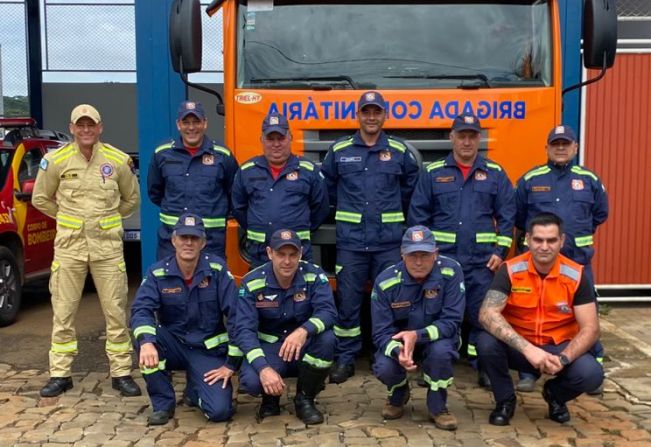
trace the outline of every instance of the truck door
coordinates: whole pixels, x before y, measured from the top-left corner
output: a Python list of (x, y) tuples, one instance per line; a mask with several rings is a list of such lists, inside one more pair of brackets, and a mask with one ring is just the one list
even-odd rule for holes
[(25, 274), (28, 275), (49, 269), (53, 256), (53, 242), (56, 230), (55, 221), (37, 210), (31, 203), (31, 196), (41, 160), (47, 150), (46, 146), (37, 145), (26, 149), (20, 160), (13, 160), (16, 171), (17, 187), (14, 191), (15, 197), (14, 206), (15, 210), (14, 214), (19, 233), (23, 239), (24, 253), (25, 258), (24, 262)]

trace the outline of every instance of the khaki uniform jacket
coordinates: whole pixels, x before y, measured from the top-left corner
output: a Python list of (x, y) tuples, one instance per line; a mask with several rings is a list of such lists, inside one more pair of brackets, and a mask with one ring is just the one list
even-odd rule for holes
[(80, 260), (98, 260), (121, 255), (123, 250), (122, 239), (123, 233), (122, 218), (130, 215), (139, 204), (140, 199), (138, 182), (133, 169), (133, 162), (127, 154), (105, 143), (99, 142), (94, 145), (92, 157), (89, 162), (81, 153), (76, 143), (71, 143), (53, 152), (46, 154), (41, 163), (34, 188), (32, 200), (34, 206), (47, 215), (57, 220), (57, 231), (54, 244), (55, 248), (55, 256), (63, 256)]

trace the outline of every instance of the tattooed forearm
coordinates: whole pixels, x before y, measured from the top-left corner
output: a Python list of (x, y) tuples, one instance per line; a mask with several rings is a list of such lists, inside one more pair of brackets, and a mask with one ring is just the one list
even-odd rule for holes
[(500, 340), (506, 343), (513, 348), (520, 352), (528, 345), (528, 342), (514, 330), (510, 324), (505, 320), (501, 313), (506, 305), (507, 295), (501, 292), (494, 290), (489, 290), (482, 304), (479, 319), (481, 324), (487, 331)]

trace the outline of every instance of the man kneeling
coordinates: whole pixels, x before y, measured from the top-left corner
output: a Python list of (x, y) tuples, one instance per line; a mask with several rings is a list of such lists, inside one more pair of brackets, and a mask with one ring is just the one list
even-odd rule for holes
[(240, 390), (256, 396), (262, 394), (262, 403), (258, 412), (259, 419), (280, 414), (279, 399), (286, 389), (283, 377), (298, 376), (296, 395), (294, 401), (297, 417), (307, 425), (323, 423), (323, 415), (315, 406), (314, 399), (322, 389), (333, 360), (335, 339), (332, 329), (336, 316), (334, 300), (326, 275), (320, 267), (300, 260), (302, 251), (300, 238), (293, 230), (277, 230), (271, 237), (267, 252), (270, 261), (251, 271), (243, 278), (237, 307), (236, 342), (247, 356), (240, 375)]
[(142, 372), (153, 407), (153, 413), (149, 419), (149, 425), (164, 425), (174, 414), (176, 400), (170, 374), (171, 370), (186, 370), (187, 382), (184, 400), (193, 406), (198, 406), (210, 421), (225, 421), (233, 415), (231, 377), (241, 363), (242, 353), (233, 345), (228, 345), (228, 341), (233, 339), (234, 311), (237, 290), (224, 262), (220, 257), (200, 252), (206, 246), (206, 236), (202, 219), (196, 215), (188, 213), (181, 216), (173, 231), (172, 238), (175, 254), (152, 265), (138, 291), (132, 307), (131, 324), (135, 338)]
[(559, 254), (565, 238), (560, 217), (550, 213), (542, 213), (529, 220), (526, 237), (529, 252), (509, 260), (500, 267), (480, 309), (480, 321), (486, 330), (480, 336), (478, 346), (479, 359), (490, 379), (496, 405), (488, 420), (492, 425), (508, 425), (515, 409), (516, 399), (509, 368), (527, 372), (538, 372), (556, 376), (543, 385), (543, 398), (548, 403), (549, 419), (559, 423), (570, 421), (570, 416), (566, 403), (583, 393), (597, 388), (603, 380), (603, 370), (595, 358), (588, 351), (598, 339), (599, 327), (593, 287), (582, 273), (584, 267)]
[(401, 417), (410, 394), (406, 373), (417, 369), (415, 358), (420, 361), (425, 381), (429, 387), (427, 394), (427, 405), (431, 419), (439, 429), (452, 430), (457, 429), (457, 420), (447, 409), (447, 389), (453, 382), (453, 361), (458, 358), (459, 326), (462, 321), (465, 304), (465, 294), (462, 269), (457, 262), (444, 256), (439, 256), (432, 232), (424, 226), (416, 226), (408, 229), (402, 239), (401, 252), (403, 261), (383, 271), (376, 279), (371, 298), (372, 329), (374, 343), (378, 350), (375, 355), (374, 373), (389, 389), (389, 399), (382, 412), (382, 416), (387, 419), (396, 419)]

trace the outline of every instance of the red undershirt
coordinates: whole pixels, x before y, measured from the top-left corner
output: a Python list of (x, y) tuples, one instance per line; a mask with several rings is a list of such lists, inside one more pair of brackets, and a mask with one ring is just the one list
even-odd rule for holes
[(196, 147), (191, 147), (185, 146), (185, 148), (190, 154), (192, 158), (198, 152), (201, 147), (202, 146)]
[(193, 280), (192, 276), (191, 278), (184, 279), (185, 284), (189, 287), (190, 286), (191, 286)]
[(464, 180), (467, 179), (468, 176), (473, 165), (467, 166), (457, 162), (457, 165), (461, 171), (463, 176)]
[(283, 165), (279, 167), (277, 167), (270, 165), (269, 168), (273, 179), (275, 180), (279, 177), (282, 170), (284, 169), (285, 165)]

